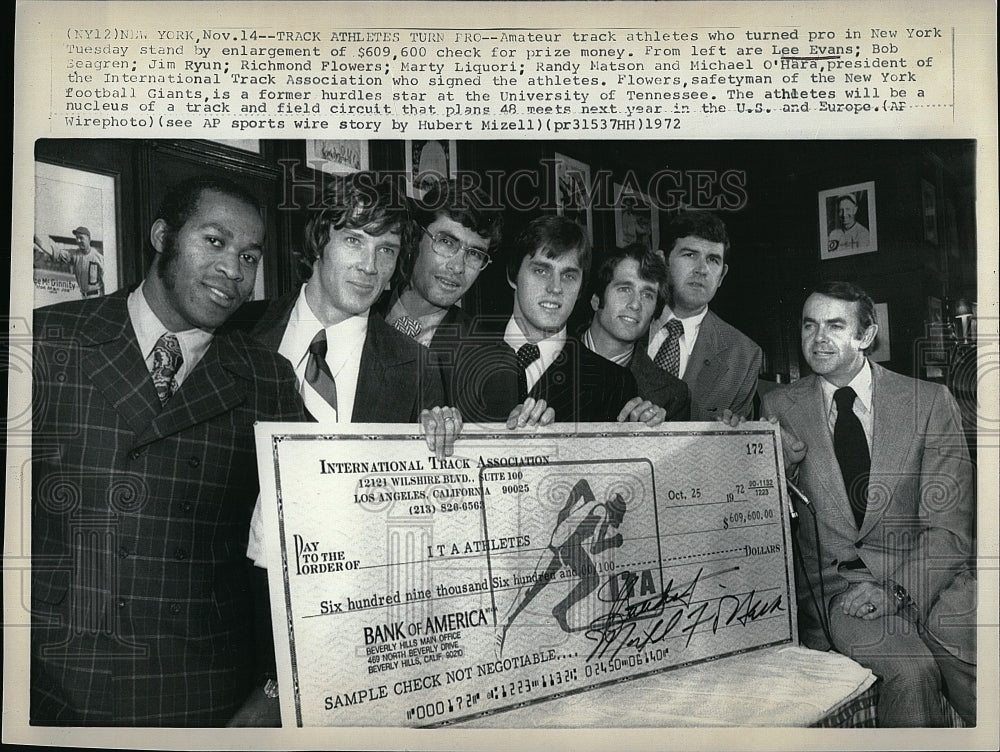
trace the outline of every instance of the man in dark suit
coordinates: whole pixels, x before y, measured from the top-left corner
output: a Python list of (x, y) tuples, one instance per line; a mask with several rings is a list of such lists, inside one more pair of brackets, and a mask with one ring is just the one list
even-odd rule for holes
[(714, 314), (708, 307), (728, 271), (726, 257), (730, 250), (730, 242), (724, 223), (713, 214), (699, 211), (681, 211), (668, 225), (664, 239), (665, 257), (668, 269), (668, 305), (650, 327), (647, 354), (658, 366), (683, 379), (691, 392), (691, 419), (699, 421), (716, 420), (727, 409), (737, 415), (751, 417), (762, 355), (758, 345)]
[(486, 321), (472, 331), (478, 337), (492, 336), (492, 340), (471, 350), (471, 361), (460, 355), (456, 383), (457, 401), (467, 420), (507, 421), (509, 411), (522, 406), (522, 414), (544, 414), (550, 410), (556, 422), (588, 422), (643, 421), (652, 426), (662, 422), (662, 411), (639, 397), (634, 378), (630, 372), (592, 352), (567, 333), (566, 324), (582, 289), (591, 254), (589, 241), (580, 225), (565, 217), (545, 216), (532, 220), (515, 240), (507, 262), (508, 281), (514, 291), (513, 314), (502, 331), (494, 331)]
[[(326, 186), (320, 205), (312, 210), (306, 228), (305, 248), (299, 259), (308, 278), (299, 289), (273, 301), (254, 302), (243, 307), (235, 317), (241, 326), (252, 327), (253, 336), (292, 363), (307, 410), (319, 422), (417, 422), (424, 410), (445, 404), (439, 372), (427, 365), (426, 350), (388, 324), (371, 310), (376, 300), (387, 288), (399, 263), (409, 253), (411, 229), (407, 201), (390, 180), (382, 180), (372, 172), (333, 177)], [(449, 425), (461, 418), (450, 409), (446, 411)]]
[(492, 260), (500, 243), (503, 221), (501, 209), (490, 205), (490, 198), (480, 189), (460, 186), (455, 180), (436, 182), (422, 198), (414, 201), (415, 251), (400, 258), (397, 276), (402, 280), (393, 292), (384, 294), (374, 308), (388, 323), (430, 350), (429, 361), (441, 368), (446, 402), (452, 403), (454, 398), (451, 388), (456, 378), (455, 365), (461, 343), (470, 341), (471, 316), (458, 304)]
[(595, 313), (589, 326), (582, 335), (583, 344), (601, 356), (630, 370), (637, 383), (640, 396), (663, 409), (666, 421), (684, 421), (690, 418), (690, 397), (687, 385), (674, 375), (654, 364), (646, 352), (647, 333), (651, 320), (660, 314), (665, 304), (667, 272), (662, 256), (639, 243), (613, 250), (603, 258), (592, 285), (591, 305)]
[(945, 387), (888, 372), (865, 358), (878, 330), (872, 299), (852, 283), (834, 282), (818, 286), (805, 302), (801, 329), (803, 353), (814, 374), (764, 395), (764, 414), (781, 422), (788, 474), (812, 503), (801, 511), (798, 535), (806, 576), (798, 582), (802, 641), (821, 650), (830, 646), (868, 667), (881, 679), (877, 721), (883, 726), (946, 726), (941, 700), (942, 689), (966, 723), (976, 724), (976, 580), (973, 568), (974, 470), (969, 458), (957, 405)]
[[(233, 319), (249, 330), (270, 351), (278, 354), (292, 364), (303, 401), (311, 417), (322, 423), (421, 423), (430, 450), (442, 456), (450, 453), (462, 427), (461, 412), (445, 405), (440, 370), (428, 363), (427, 350), (385, 322), (371, 307), (388, 285), (401, 259), (409, 252), (411, 230), (408, 203), (391, 180), (383, 180), (373, 173), (364, 172), (330, 178), (319, 205), (309, 211), (304, 250), (299, 259), (308, 277), (297, 291), (271, 302), (263, 301), (246, 304)], [(267, 588), (266, 576), (267, 556), (263, 534), (263, 517), (258, 503), (252, 517), (247, 557), (257, 565), (253, 583), (263, 601)], [(259, 693), (239, 712), (235, 725), (278, 725), (280, 713), (276, 695), (265, 697)], [(256, 625), (263, 635), (270, 633), (270, 622), (267, 618)]]
[(416, 251), (400, 261), (399, 270), (402, 281), (393, 292), (379, 300), (379, 310), (390, 324), (426, 347), (451, 347), (459, 335), (467, 332), (472, 319), (458, 304), (493, 259), (501, 239), (503, 224), (502, 210), (490, 205), (490, 198), (479, 188), (463, 188), (454, 180), (436, 182), (423, 197), (414, 201), (415, 241)]
[(252, 606), (244, 555), (251, 512), (258, 492), (253, 426), (256, 420), (301, 420), (304, 414), (288, 364), (242, 333), (226, 328), (226, 320), (252, 294), (265, 228), (254, 197), (226, 180), (194, 179), (169, 190), (149, 234), (156, 254), (149, 274), (137, 289), (36, 311), (33, 385), (31, 719), (34, 724), (208, 726), (224, 724), (252, 691), (256, 673)]

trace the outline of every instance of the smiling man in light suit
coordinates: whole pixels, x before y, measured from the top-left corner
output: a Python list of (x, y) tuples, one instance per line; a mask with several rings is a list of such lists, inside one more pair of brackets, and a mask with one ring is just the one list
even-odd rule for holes
[(763, 414), (781, 422), (788, 475), (811, 502), (801, 512), (798, 536), (806, 577), (798, 583), (802, 642), (813, 648), (832, 647), (871, 669), (882, 681), (877, 713), (880, 726), (942, 726), (949, 722), (942, 710), (941, 691), (968, 724), (976, 724), (976, 582), (973, 565), (974, 474), (955, 401), (945, 387), (898, 375), (868, 361), (866, 354), (877, 334), (874, 304), (865, 292), (851, 283), (833, 282), (818, 286), (805, 302), (801, 327), (802, 351), (814, 374), (764, 396)]
[(691, 419), (697, 421), (716, 420), (728, 409), (735, 415), (751, 417), (762, 356), (760, 347), (745, 335), (721, 319), (708, 308), (728, 271), (726, 259), (730, 249), (730, 242), (725, 226), (719, 218), (709, 212), (683, 211), (669, 223), (664, 239), (665, 257), (668, 269), (668, 303), (659, 318), (652, 322), (645, 346), (648, 355), (658, 367), (682, 379), (689, 387), (691, 394)]

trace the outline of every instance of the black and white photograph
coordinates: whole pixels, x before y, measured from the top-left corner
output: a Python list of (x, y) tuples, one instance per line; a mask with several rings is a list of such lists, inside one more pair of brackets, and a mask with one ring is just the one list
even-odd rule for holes
[(9, 253), (2, 743), (44, 747), (190, 749), (997, 749), (1000, 743), (996, 566), (999, 368), (996, 3), (974, 0), (867, 3), (857, 0), (470, 2), (18, 0), (13, 7), (12, 249), (32, 241), (33, 255)]
[[(65, 568), (33, 567), (32, 721), (37, 724), (130, 725), (383, 725), (386, 719), (355, 703), (371, 672), (426, 683), (428, 661), (448, 675), (503, 667), (510, 685), (487, 684), (448, 705), (426, 684), (427, 705), (383, 704), (394, 724), (511, 727), (569, 709), (557, 687), (589, 689), (570, 705), (605, 702), (621, 679), (719, 696), (681, 717), (661, 709), (663, 724), (698, 725), (725, 712), (734, 726), (751, 720), (724, 708), (736, 675), (697, 667), (731, 655), (732, 670), (768, 673), (773, 691), (754, 711), (787, 725), (932, 726), (974, 724), (975, 667), (962, 610), (973, 596), (975, 434), (962, 429), (971, 375), (941, 367), (933, 380), (915, 366), (929, 298), (967, 301), (975, 296), (975, 214), (965, 211), (951, 233), (961, 241), (958, 265), (911, 267), (924, 236), (908, 219), (922, 210), (909, 169), (929, 154), (945, 163), (956, 198), (975, 180), (972, 142), (956, 140), (843, 143), (878, 177), (886, 238), (878, 255), (839, 267), (797, 255), (814, 231), (807, 208), (826, 178), (820, 170), (800, 178), (796, 165), (819, 160), (825, 146), (798, 141), (560, 141), (560, 159), (589, 169), (579, 215), (568, 210), (561, 182), (548, 182), (551, 142), (456, 140), (451, 163), (485, 165), (492, 175), (462, 169), (409, 199), (411, 168), (401, 148), (380, 148), (368, 171), (313, 176), (315, 145), (297, 140), (265, 142), (274, 163), (253, 171), (231, 160), (197, 171), (199, 142), (42, 140), (35, 143), (40, 166), (71, 152), (85, 174), (100, 174), (129, 154), (122, 179), (140, 187), (121, 198), (135, 273), (117, 290), (37, 310), (33, 551)], [(343, 436), (395, 424), (420, 445), (368, 456), (371, 441), (342, 450), (363, 460), (359, 477), (345, 475), (325, 503), (352, 505), (326, 527), (291, 521), (317, 514), (313, 472), (339, 473), (334, 446), (257, 473), (238, 472), (279, 449), (285, 434), (252, 433), (254, 421), (281, 424), (312, 420)], [(633, 542), (635, 522), (677, 530), (701, 518), (687, 504), (705, 504), (704, 518), (673, 551), (679, 561), (738, 550), (738, 581), (726, 559), (681, 572), (660, 549)], [(930, 631), (871, 649), (873, 631), (907, 618), (948, 629), (949, 660), (937, 660)], [(549, 443), (585, 440), (588, 425), (614, 423), (622, 438), (572, 450), (592, 461), (550, 468)], [(97, 225), (72, 191), (54, 196), (40, 179), (37, 227), (57, 216)], [(917, 522), (943, 534), (927, 538), (953, 566), (933, 572), (896, 533)], [(777, 416), (793, 437), (782, 448), (774, 431), (708, 439), (763, 416)], [(920, 508), (920, 489), (945, 475), (949, 504)], [(916, 692), (908, 671), (917, 656), (942, 679)], [(119, 468), (91, 473), (69, 502), (59, 483), (90, 468)], [(640, 642), (620, 636), (622, 609), (633, 609)], [(166, 181), (154, 190), (141, 184), (139, 166), (153, 164)], [(687, 454), (692, 435), (716, 460), (698, 467)], [(926, 427), (951, 448), (929, 465)], [(775, 225), (762, 197), (801, 218)], [(626, 456), (655, 469), (625, 483)], [(815, 520), (792, 528), (780, 512), (786, 504)], [(809, 692), (823, 707), (801, 707), (793, 698), (815, 673)], [(263, 258), (271, 276), (264, 299), (253, 299)], [(829, 431), (826, 402), (854, 419)], [(959, 353), (970, 327), (964, 319), (955, 338), (938, 344)], [(516, 442), (469, 450), (501, 429)], [(496, 473), (522, 453), (539, 468)], [(536, 530), (577, 531), (540, 546)], [(732, 597), (698, 584), (704, 577), (745, 595)], [(76, 509), (111, 513), (108, 522), (77, 518)], [(659, 486), (654, 470), (670, 466), (675, 486)], [(627, 208), (644, 207), (644, 222), (624, 223)], [(657, 457), (641, 441), (655, 435), (665, 444)], [(423, 463), (466, 472), (425, 475)], [(775, 484), (787, 471), (796, 477), (787, 494)], [(331, 634), (344, 656), (329, 664)], [(534, 172), (535, 194), (525, 193), (523, 175)], [(915, 273), (923, 284), (919, 296), (906, 286)], [(471, 558), (484, 538), (501, 542)], [(52, 378), (58, 363), (76, 380)], [(840, 430), (856, 432), (842, 448)]]
[(117, 289), (116, 197), (114, 176), (36, 161), (35, 230), (33, 241), (34, 296), (35, 307), (61, 302), (101, 296)]
[(862, 183), (824, 190), (819, 193), (821, 252), (821, 259), (830, 259), (853, 255), (876, 252), (878, 248), (878, 240), (875, 204), (875, 181)]
[(306, 141), (306, 160), (309, 165), (314, 168), (330, 174), (342, 174), (367, 170), (369, 162), (369, 146), (367, 141), (363, 141), (343, 139), (318, 139)]
[(408, 177), (406, 185), (407, 195), (411, 197), (422, 197), (435, 183), (455, 177), (458, 167), (455, 140), (406, 140), (405, 145), (405, 172)]
[(557, 212), (560, 216), (567, 216), (586, 228), (589, 237), (593, 238), (593, 215), (591, 203), (591, 170), (589, 165), (557, 151), (554, 155), (555, 163), (555, 178), (557, 189), (555, 196)]
[(630, 187), (615, 183), (616, 205), (615, 220), (616, 244), (623, 247), (635, 242), (654, 250), (659, 248), (659, 210), (648, 197)]

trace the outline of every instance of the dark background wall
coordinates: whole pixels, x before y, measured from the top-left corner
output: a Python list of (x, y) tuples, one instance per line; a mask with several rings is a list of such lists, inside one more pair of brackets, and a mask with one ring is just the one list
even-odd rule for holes
[[(644, 190), (662, 170), (679, 171), (682, 181), (674, 196), (661, 195), (660, 232), (676, 204), (716, 208), (726, 223), (733, 242), (728, 275), (711, 308), (763, 346), (766, 357), (763, 376), (771, 380), (793, 380), (808, 371), (798, 352), (798, 317), (806, 289), (818, 280), (845, 279), (857, 282), (890, 311), (888, 338), (892, 356), (886, 366), (906, 374), (925, 377), (925, 346), (929, 297), (943, 300), (945, 321), (958, 299), (976, 300), (975, 141), (703, 141), (470, 140), (457, 142), (457, 168), (482, 175), (493, 172), (501, 181), (520, 170), (536, 180), (520, 179), (516, 195), (505, 197), (506, 241), (536, 215), (553, 210), (552, 160), (556, 151), (588, 164), (594, 177), (602, 173), (619, 182), (631, 175)], [(264, 268), (266, 298), (291, 290), (300, 280), (292, 252), (302, 246), (303, 209), (318, 197), (323, 177), (305, 164), (305, 140), (261, 141), (259, 154), (206, 141), (108, 140), (48, 140), (37, 141), (35, 159), (115, 176), (120, 286), (140, 281), (150, 260), (147, 235), (165, 186), (195, 173), (224, 172), (253, 188), (265, 206), (268, 237)], [(821, 261), (818, 192), (873, 180), (877, 213), (877, 252)], [(473, 312), (507, 313), (512, 300), (501, 262), (488, 267), (464, 304)], [(595, 254), (615, 243), (614, 217), (609, 196), (596, 199), (593, 210)], [(403, 171), (403, 141), (369, 141), (371, 169)], [(930, 185), (935, 198), (931, 240), (925, 229), (924, 181)], [(584, 299), (578, 312), (588, 310)]]

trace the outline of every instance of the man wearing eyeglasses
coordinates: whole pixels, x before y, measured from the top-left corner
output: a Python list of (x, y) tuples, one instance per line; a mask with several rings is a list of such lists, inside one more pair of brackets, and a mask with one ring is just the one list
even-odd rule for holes
[(500, 241), (503, 222), (501, 210), (490, 206), (488, 197), (479, 189), (463, 190), (452, 180), (435, 184), (416, 205), (415, 218), (419, 235), (417, 253), (400, 267), (405, 281), (390, 295), (383, 299), (381, 308), (385, 313), (386, 322), (426, 347), (451, 349), (467, 335), (471, 318), (458, 304), (489, 262)]

